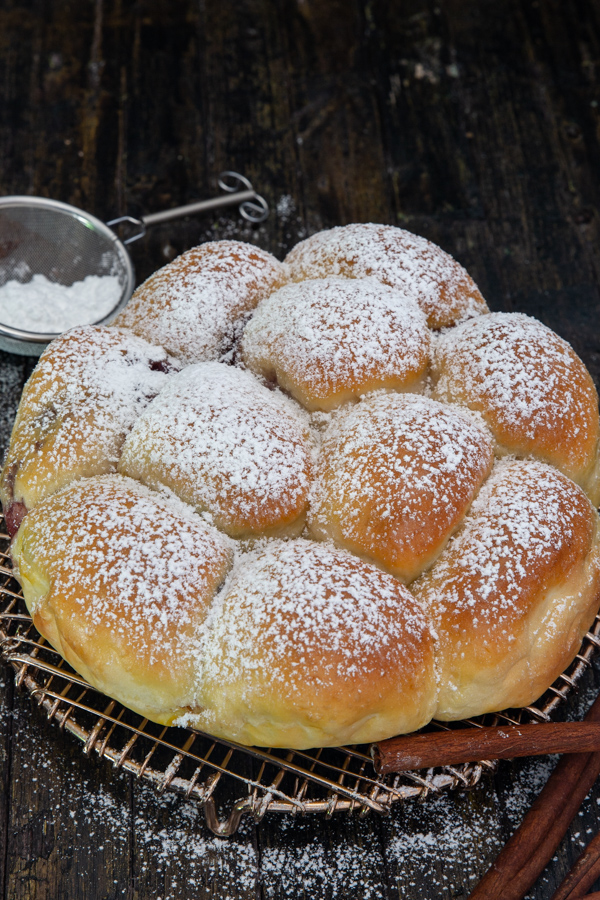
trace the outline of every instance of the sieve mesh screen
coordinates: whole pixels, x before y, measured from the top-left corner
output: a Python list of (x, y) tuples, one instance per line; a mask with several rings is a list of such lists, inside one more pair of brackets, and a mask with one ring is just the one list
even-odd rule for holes
[(42, 274), (51, 281), (68, 287), (90, 275), (116, 275), (123, 290), (128, 286), (128, 270), (119, 244), (97, 228), (91, 220), (62, 209), (31, 206), (19, 205), (0, 208), (0, 287), (13, 279), (25, 284), (36, 274)]

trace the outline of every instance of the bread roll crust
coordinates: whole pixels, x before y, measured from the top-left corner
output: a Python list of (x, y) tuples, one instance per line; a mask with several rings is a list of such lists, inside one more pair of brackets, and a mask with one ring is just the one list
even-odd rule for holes
[(0, 498), (10, 525), (10, 510), (15, 503), (23, 505), (25, 511), (34, 507), (45, 498), (78, 478), (115, 472), (123, 442), (139, 414), (166, 383), (169, 373), (177, 370), (176, 364), (162, 348), (150, 344), (127, 331), (99, 326), (84, 326), (73, 329), (52, 342), (45, 351), (24, 389), (0, 479)]
[(336, 544), (375, 562), (406, 582), (410, 582), (433, 563), (464, 517), (476, 493), (491, 470), (493, 459), (493, 444), (487, 431), (457, 410), (420, 396), (377, 392), (335, 418), (324, 438), (311, 497), (309, 524), (312, 535), (320, 539), (332, 539)]
[(373, 276), (383, 283), (409, 293), (418, 302), (426, 316), (429, 327), (435, 329), (445, 328), (489, 310), (474, 281), (462, 266), (438, 246), (415, 234), (394, 226), (366, 223), (347, 225), (320, 232), (297, 244), (290, 252), (285, 260), (294, 281), (335, 276), (358, 279)]
[(600, 427), (597, 392), (589, 373), (569, 344), (537, 320), (520, 313), (495, 313), (480, 319), (470, 321), (443, 335), (437, 343), (433, 365), (434, 397), (440, 401), (463, 404), (481, 413), (496, 439), (499, 452), (534, 457), (554, 465), (586, 490), (595, 506), (600, 502)]
[(287, 279), (286, 269), (275, 257), (253, 245), (237, 241), (214, 241), (192, 248), (152, 275), (135, 291), (123, 312), (115, 318), (113, 325), (127, 328), (150, 341), (159, 333), (164, 347), (173, 355), (188, 364), (218, 358), (234, 344), (245, 318), (264, 296), (281, 286)]
[(287, 285), (262, 301), (246, 328), (241, 342), (242, 358), (251, 370), (268, 381), (276, 381), (308, 410), (330, 410), (369, 391), (380, 388), (404, 391), (418, 391), (423, 387), (429, 364), (431, 338), (424, 316), (413, 299), (403, 292), (391, 289), (372, 278), (355, 281), (334, 277)]
[(433, 640), (427, 620), (415, 598), (392, 577), (342, 551), (301, 539), (291, 542), (274, 542), (242, 558), (216, 605), (197, 662), (203, 709), (184, 716), (179, 722), (248, 744), (302, 748), (374, 741), (387, 734), (419, 728), (427, 722), (435, 705), (436, 689), (433, 664)]
[(12, 547), (13, 564), (36, 628), (88, 682), (142, 715), (167, 725), (197, 702), (192, 648), (201, 633), (212, 599), (232, 564), (233, 550), (230, 541), (177, 500), (166, 500), (131, 479), (111, 475), (79, 481), (43, 502), (25, 517)]
[(251, 374), (219, 363), (203, 363), (190, 366), (170, 380), (169, 384), (138, 419), (125, 443), (119, 465), (119, 472), (137, 479), (154, 488), (167, 487), (200, 513), (207, 512), (218, 527), (233, 537), (269, 536), (298, 534), (303, 528), (312, 471), (312, 443), (307, 421), (303, 421), (300, 410), (287, 398), (262, 386)]
[(596, 614), (600, 600), (600, 544), (598, 515), (581, 489), (554, 468), (532, 461), (506, 461), (499, 463), (474, 504), (461, 530), (452, 540), (434, 567), (411, 587), (432, 617), (438, 639), (436, 659), (440, 684), (436, 718), (457, 719), (514, 706), (525, 706), (536, 700), (572, 659)]

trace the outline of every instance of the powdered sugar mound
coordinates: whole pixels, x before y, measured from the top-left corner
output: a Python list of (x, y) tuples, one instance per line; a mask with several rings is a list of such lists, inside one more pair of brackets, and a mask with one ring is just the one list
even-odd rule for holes
[(154, 486), (164, 484), (199, 511), (208, 510), (222, 528), (233, 534), (289, 524), (303, 512), (307, 501), (311, 464), (311, 444), (307, 424), (302, 413), (291, 400), (264, 387), (249, 373), (215, 362), (189, 366), (173, 378), (137, 421), (125, 444), (119, 470)]
[[(97, 635), (84, 655), (89, 660), (96, 640), (107, 641), (100, 635), (108, 628), (113, 642), (144, 665), (186, 656), (189, 627), (203, 623), (209, 601), (231, 564), (232, 548), (229, 539), (209, 526), (186, 505), (175, 499), (166, 499), (134, 481), (114, 475), (78, 481), (49, 500), (52, 512), (46, 516), (44, 504), (26, 518), (24, 562), (31, 555), (49, 583), (48, 592), (39, 596), (25, 595), (33, 616), (48, 603), (55, 605), (59, 619), (85, 621), (85, 630)], [(19, 564), (21, 546), (18, 542), (14, 554)], [(73, 641), (73, 633), (65, 623), (66, 632)]]
[(136, 290), (123, 313), (115, 319), (115, 324), (128, 327), (147, 339), (153, 339), (157, 334), (167, 350), (188, 363), (216, 359), (234, 342), (247, 317), (262, 298), (285, 281), (286, 268), (272, 256), (259, 248), (237, 241), (215, 241), (189, 250), (154, 274)]
[(122, 295), (123, 289), (116, 275), (89, 275), (71, 285), (66, 285), (52, 281), (42, 274), (34, 274), (30, 281), (10, 280), (0, 286), (0, 323), (31, 332), (57, 334), (76, 326), (97, 322), (107, 317), (116, 307)]
[[(554, 442), (571, 464), (580, 456), (588, 457), (595, 449), (599, 430), (596, 392), (585, 367), (568, 344), (540, 322), (523, 314), (497, 313), (462, 324), (443, 335), (436, 344), (433, 373), (438, 380), (434, 392), (437, 399), (463, 403), (482, 412), (498, 439), (510, 449), (520, 450), (534, 442), (542, 452), (551, 450)], [(575, 446), (570, 450), (568, 444), (574, 439)], [(561, 461), (552, 459), (559, 466)]]
[(251, 369), (269, 378), (275, 375), (279, 383), (310, 408), (329, 408), (347, 398), (378, 387), (420, 386), (427, 368), (431, 341), (424, 316), (413, 299), (404, 292), (387, 287), (373, 278), (355, 281), (336, 277), (286, 285), (261, 303), (245, 330), (242, 342), (243, 359)]
[(340, 276), (348, 278), (364, 278), (372, 275), (384, 283), (409, 293), (419, 304), (427, 316), (430, 327), (439, 328), (451, 325), (487, 311), (487, 307), (475, 284), (464, 268), (439, 247), (423, 238), (396, 227), (377, 224), (353, 224), (321, 232), (296, 245), (286, 258), (294, 281), (331, 276)]
[(115, 470), (125, 437), (144, 408), (166, 383), (169, 374), (177, 368), (161, 347), (154, 346), (129, 332), (114, 328), (84, 326), (71, 330), (51, 343), (42, 356), (24, 391), (4, 471), (3, 502), (10, 501), (11, 481), (21, 479), (26, 483), (28, 507), (80, 475), (102, 474)]
[(409, 579), (419, 573), (432, 556), (439, 553), (445, 541), (458, 525), (492, 465), (493, 447), (488, 434), (457, 410), (419, 396), (378, 392), (338, 416), (325, 435), (320, 457), (317, 479), (311, 495), (310, 526), (317, 536), (330, 536), (348, 549), (364, 553), (390, 567), (395, 574)]

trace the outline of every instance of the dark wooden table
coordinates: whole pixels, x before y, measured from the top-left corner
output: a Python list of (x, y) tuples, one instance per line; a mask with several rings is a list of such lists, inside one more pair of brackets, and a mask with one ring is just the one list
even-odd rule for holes
[[(252, 241), (282, 257), (303, 235), (352, 220), (396, 223), (441, 244), (469, 269), (493, 309), (533, 313), (569, 340), (600, 381), (600, 253), (598, 204), (600, 160), (600, 1), (593, 0), (328, 0), (1, 0), (0, 5), (0, 193), (42, 195), (73, 203), (103, 218), (148, 212), (212, 194), (218, 171), (232, 167), (248, 176), (273, 207), (267, 223), (253, 228), (234, 216), (192, 219), (156, 228), (132, 250), (139, 281), (189, 246), (224, 236)], [(450, 794), (397, 808), (388, 819), (338, 816), (292, 819), (271, 814), (259, 826), (247, 822), (233, 839), (217, 839), (206, 829), (201, 811), (175, 796), (156, 797), (149, 789), (83, 756), (75, 741), (47, 724), (5, 671), (0, 716), (0, 892), (2, 900), (244, 898), (464, 898), (516, 826), (547, 777), (553, 761), (507, 763), (471, 792)], [(595, 789), (531, 897), (546, 900), (589, 838), (600, 829), (600, 793)], [(0, 358), (0, 438), (5, 446), (21, 389), (33, 363), (4, 353)], [(570, 712), (580, 715), (600, 684), (599, 666)]]

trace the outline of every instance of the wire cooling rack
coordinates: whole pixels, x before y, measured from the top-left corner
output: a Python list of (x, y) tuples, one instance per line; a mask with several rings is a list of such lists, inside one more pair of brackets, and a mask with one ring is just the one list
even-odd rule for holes
[[(9, 539), (0, 516), (0, 657), (14, 668), (17, 686), (26, 689), (50, 720), (82, 742), (84, 755), (109, 759), (113, 765), (151, 783), (159, 793), (169, 790), (194, 799), (203, 807), (207, 825), (216, 835), (227, 836), (235, 833), (244, 814), (259, 820), (269, 811), (293, 814), (349, 812), (364, 815), (371, 811), (386, 814), (397, 801), (419, 798), (448, 789), (475, 786), (485, 771), (493, 771), (496, 765), (490, 760), (379, 777), (374, 770), (369, 746), (301, 751), (248, 748), (188, 729), (160, 726), (148, 721), (90, 687), (37, 632), (26, 609), (19, 585), (12, 576), (9, 552)], [(576, 658), (536, 705), (447, 725), (433, 722), (430, 729), (546, 721), (573, 691), (600, 646), (600, 619), (598, 615)]]

